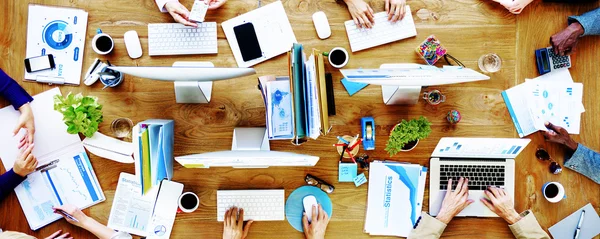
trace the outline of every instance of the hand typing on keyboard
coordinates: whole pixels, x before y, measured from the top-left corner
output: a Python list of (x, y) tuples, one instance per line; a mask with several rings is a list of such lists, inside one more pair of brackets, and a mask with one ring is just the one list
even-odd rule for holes
[(405, 7), (406, 5), (406, 0), (386, 0), (385, 7), (385, 9), (388, 15), (388, 20), (392, 22), (395, 22), (404, 18), (406, 11)]
[(244, 210), (236, 207), (232, 207), (225, 212), (224, 221), (223, 239), (245, 239), (249, 232), (250, 227), (253, 221), (248, 221), (244, 227)]
[(374, 13), (370, 6), (363, 0), (343, 0), (347, 5), (349, 11), (356, 26), (360, 28), (364, 27), (371, 28), (375, 22), (374, 17)]
[(452, 191), (452, 179), (448, 179), (448, 189), (442, 203), (442, 206), (436, 218), (447, 225), (451, 221), (453, 217), (457, 215), (465, 208), (469, 205), (474, 202), (472, 199), (468, 199), (469, 190), (468, 185), (468, 179), (461, 177), (455, 187)]

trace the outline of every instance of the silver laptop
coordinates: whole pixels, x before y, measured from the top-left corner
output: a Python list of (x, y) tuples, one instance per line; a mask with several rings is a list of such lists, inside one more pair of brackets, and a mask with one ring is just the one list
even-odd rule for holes
[(484, 190), (489, 186), (496, 186), (504, 189), (514, 199), (515, 158), (520, 154), (529, 143), (531, 139), (497, 138), (467, 138), (445, 137), (440, 140), (433, 153), (430, 162), (430, 191), (429, 203), (430, 215), (437, 215), (441, 207), (447, 188), (448, 179), (452, 177), (454, 187), (461, 176), (469, 179), (469, 199), (473, 199), (474, 203), (465, 208), (458, 216), (491, 217), (497, 217), (497, 215), (488, 209), (479, 199), (485, 197)]

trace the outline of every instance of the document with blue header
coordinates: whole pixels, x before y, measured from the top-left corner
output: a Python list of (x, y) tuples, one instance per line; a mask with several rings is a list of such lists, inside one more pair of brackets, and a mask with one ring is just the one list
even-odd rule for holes
[(407, 237), (412, 229), (422, 211), (422, 203), (423, 201), (427, 168), (416, 164), (408, 164), (393, 162), (375, 162), (370, 164), (368, 198), (367, 211), (364, 231), (372, 235), (398, 236)]

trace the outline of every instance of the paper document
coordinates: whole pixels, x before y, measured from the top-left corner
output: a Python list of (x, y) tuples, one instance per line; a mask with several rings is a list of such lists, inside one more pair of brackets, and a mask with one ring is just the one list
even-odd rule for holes
[(154, 209), (158, 188), (142, 196), (141, 189), (141, 185), (134, 175), (126, 173), (121, 173), (118, 182), (107, 226), (115, 230), (123, 231), (144, 237), (148, 235), (147, 230)]
[(308, 125), (308, 136), (311, 138), (316, 140), (320, 134), (321, 127), (321, 123), (319, 105), (319, 96), (317, 82), (318, 81), (316, 73), (315, 56), (311, 55), (305, 64), (306, 72), (306, 96), (308, 119), (307, 117)]
[[(223, 22), (221, 25), (230, 46), (233, 54), (239, 67), (249, 67), (262, 62), (289, 51), (293, 43), (297, 42), (293, 31), (281, 1), (276, 1), (272, 3)], [(262, 57), (245, 62), (243, 59), (233, 28), (247, 22), (251, 22), (255, 30), (258, 41), (263, 54)]]
[(25, 79), (30, 80), (44, 82), (57, 82), (61, 83), (79, 85), (81, 76), (84, 49), (85, 48), (88, 13), (83, 10), (71, 8), (54, 7), (29, 4), (29, 10), (27, 32), (27, 43), (26, 58), (52, 54), (56, 67), (52, 69), (29, 73), (25, 72)]
[(267, 99), (267, 104), (270, 109), (269, 114), (270, 123), (269, 130), (269, 135), (276, 137), (279, 136), (286, 136), (293, 135), (292, 103), (290, 91), (290, 85), (289, 81), (272, 81), (267, 83), (267, 93), (270, 95)]
[[(57, 205), (72, 204), (79, 208), (84, 209), (103, 201), (105, 197), (86, 153), (77, 134), (67, 134), (67, 127), (62, 121), (62, 114), (53, 110), (53, 96), (62, 94), (57, 87), (32, 97), (31, 107), (35, 117), (36, 130), (35, 135), (35, 147), (32, 153), (37, 157), (39, 167), (54, 161), (55, 163), (43, 170), (32, 173), (19, 185), (14, 190), (31, 229), (36, 230), (63, 217), (53, 212), (52, 207)], [(0, 157), (4, 166), (7, 170), (12, 168), (19, 151), (17, 147), (18, 140), (25, 133), (23, 129), (17, 136), (12, 137), (12, 130), (18, 119), (19, 114), (11, 105), (0, 110), (0, 118), (4, 121), (0, 126), (0, 145), (4, 146), (0, 153)]]
[(132, 143), (119, 140), (105, 135), (97, 131), (92, 137), (87, 138), (83, 140), (83, 144), (86, 149), (91, 153), (97, 156), (108, 159), (123, 163), (134, 163), (133, 156), (132, 157), (134, 148)]

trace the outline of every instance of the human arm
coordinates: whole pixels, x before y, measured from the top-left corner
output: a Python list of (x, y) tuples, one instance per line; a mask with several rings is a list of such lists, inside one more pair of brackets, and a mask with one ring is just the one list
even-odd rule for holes
[[(306, 239), (324, 239), (327, 227), (330, 220), (329, 216), (327, 214), (323, 209), (321, 205), (319, 204), (317, 209), (317, 206), (313, 205), (312, 210), (312, 218), (309, 224), (308, 219), (306, 213), (303, 213), (302, 221), (303, 225), (303, 229)], [(318, 214), (316, 213), (318, 209)]]
[[(21, 86), (3, 71), (0, 68), (0, 94), (10, 102), (17, 111), (18, 109), (21, 113), (17, 125), (13, 131), (13, 135), (17, 134), (21, 128), (25, 128), (27, 131), (27, 140), (29, 144), (33, 143), (33, 137), (35, 130), (33, 113), (29, 104), (33, 99)], [(21, 143), (24, 142), (25, 137), (21, 138)]]
[(15, 162), (12, 169), (1, 175), (0, 176), (0, 200), (4, 199), (5, 197), (9, 195), (11, 191), (25, 179), (27, 175), (35, 170), (38, 164), (37, 160), (31, 153), (33, 149), (33, 145), (25, 145), (25, 147), (21, 149), (19, 156), (15, 160)]
[(207, 9), (211, 10), (214, 10), (220, 7), (228, 1), (226, 0), (204, 0), (206, 1), (210, 1), (208, 2), (209, 8)]
[(566, 157), (565, 156), (564, 166), (573, 170), (589, 178), (600, 185), (600, 154), (576, 142), (572, 139), (564, 128), (552, 124), (546, 121), (546, 126), (549, 130), (543, 133), (547, 141), (548, 141), (565, 145), (568, 149)]
[(481, 202), (492, 211), (505, 220), (509, 225), (509, 227), (517, 239), (551, 239), (548, 235), (541, 227), (534, 216), (529, 210), (519, 215), (514, 208), (514, 204), (510, 196), (502, 189), (494, 187), (490, 187), (485, 192), (486, 198), (482, 198)]
[(394, 22), (398, 21), (403, 19), (406, 13), (406, 8), (405, 10), (406, 4), (406, 0), (385, 0), (385, 9), (388, 15), (388, 20)]
[(371, 7), (363, 0), (344, 0), (347, 6), (353, 20), (355, 24), (358, 28), (366, 27), (367, 28), (371, 28), (374, 23), (374, 13)]
[(597, 23), (600, 22), (600, 8), (583, 14), (579, 16), (570, 16), (568, 19), (568, 27), (550, 37), (550, 42), (555, 53), (561, 55), (567, 55), (572, 53), (575, 49), (577, 44), (580, 37), (590, 35), (600, 35), (600, 24)]
[(131, 235), (124, 233), (115, 231), (100, 223), (84, 214), (81, 210), (72, 205), (64, 205), (60, 206), (56, 206), (53, 208), (57, 214), (59, 209), (69, 214), (79, 221), (77, 222), (68, 218), (62, 214), (58, 213), (61, 215), (70, 223), (74, 225), (82, 228), (90, 232), (100, 239), (128, 239), (132, 238)]
[[(244, 227), (244, 210), (236, 207), (232, 207), (225, 212), (224, 221), (223, 239), (245, 239), (249, 232), (250, 227), (253, 221), (248, 221)], [(238, 215), (238, 210), (239, 212), (239, 218)]]
[(578, 23), (582, 26), (584, 31), (582, 35), (580, 36), (596, 35), (600, 35), (600, 8), (590, 11), (578, 16), (571, 16), (568, 18), (568, 22), (570, 25), (574, 23)]
[(158, 7), (161, 12), (168, 12), (173, 18), (176, 21), (187, 26), (197, 27), (197, 24), (193, 22), (189, 21), (189, 17), (190, 13), (188, 9), (177, 0), (155, 0), (156, 3)]
[(426, 238), (430, 239), (439, 238), (443, 232), (446, 226), (452, 219), (455, 216), (460, 212), (474, 201), (468, 198), (468, 179), (461, 177), (458, 182), (454, 190), (452, 190), (452, 179), (448, 179), (448, 189), (444, 198), (441, 209), (435, 218), (423, 213), (411, 232), (408, 238)]

